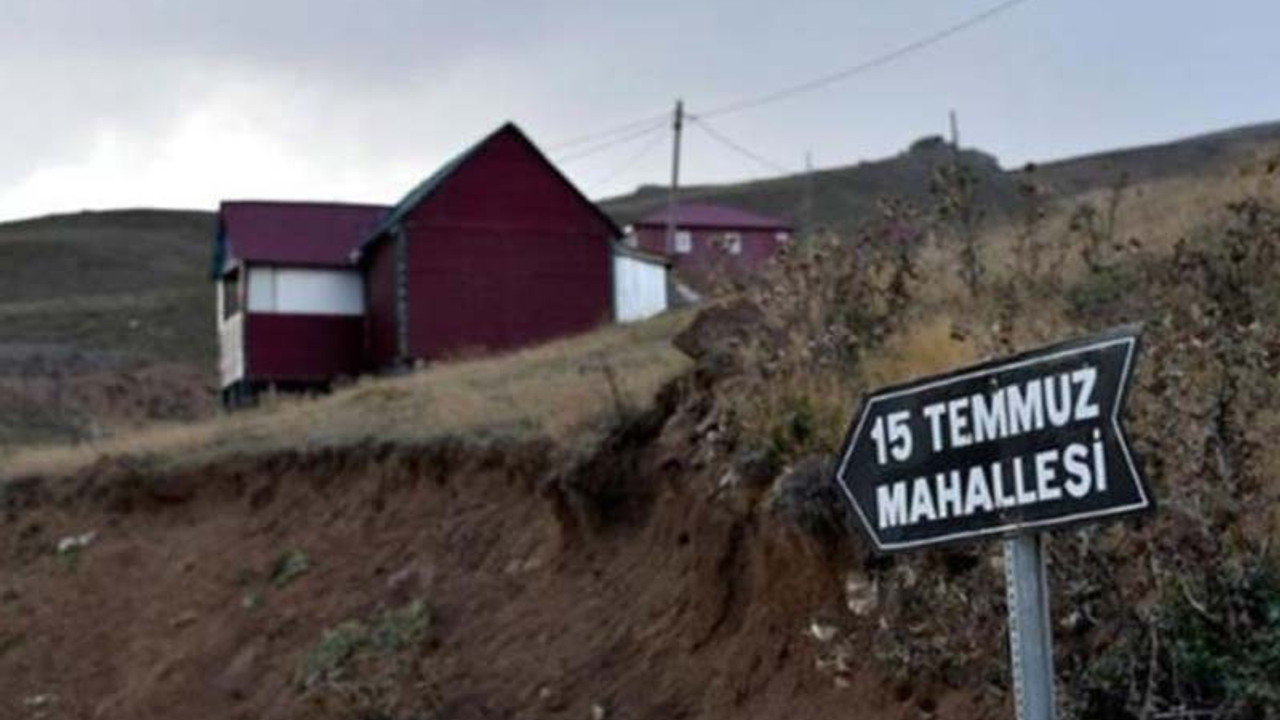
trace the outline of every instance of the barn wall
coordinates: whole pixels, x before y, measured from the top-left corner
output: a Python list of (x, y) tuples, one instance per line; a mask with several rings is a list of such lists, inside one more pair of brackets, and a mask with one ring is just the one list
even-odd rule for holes
[(662, 312), (667, 308), (667, 268), (659, 263), (650, 262), (615, 252), (613, 263), (615, 319), (620, 322), (634, 321), (647, 318)]
[(363, 322), (362, 316), (343, 315), (290, 314), (248, 312), (244, 315), (246, 375), (250, 381), (271, 382), (326, 382), (340, 376), (354, 376), (360, 371)]
[(365, 267), (367, 309), (364, 354), (366, 368), (371, 369), (387, 368), (395, 362), (397, 345), (396, 334), (396, 302), (393, 243), (384, 241), (372, 246)]
[(512, 348), (590, 329), (612, 318), (611, 247), (612, 228), (521, 140), (513, 135), (499, 135), (473, 154), (435, 193), (406, 216), (409, 350), (414, 358), (435, 358), (468, 350)]
[(508, 349), (590, 329), (610, 319), (612, 310), (608, 252), (591, 251), (590, 245), (605, 246), (605, 239), (578, 234), (468, 230), (420, 231), (414, 242), (431, 245), (431, 252), (410, 251), (409, 284), (409, 347), (412, 357), (433, 358), (468, 351)]
[(357, 375), (361, 368), (365, 301), (362, 276), (358, 272), (338, 269), (281, 267), (254, 265), (247, 267), (246, 300), (247, 311), (232, 319), (243, 339), (241, 378), (252, 382), (325, 383), (337, 377)]

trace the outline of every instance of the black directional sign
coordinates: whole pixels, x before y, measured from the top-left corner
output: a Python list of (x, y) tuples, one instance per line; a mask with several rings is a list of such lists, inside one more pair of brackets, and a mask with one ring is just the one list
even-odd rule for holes
[(1151, 509), (1153, 500), (1124, 435), (1120, 418), (1139, 344), (1138, 329), (1129, 327), (881, 390), (868, 396), (853, 421), (841, 454), (836, 480), (879, 551), (889, 552), (1123, 515)]

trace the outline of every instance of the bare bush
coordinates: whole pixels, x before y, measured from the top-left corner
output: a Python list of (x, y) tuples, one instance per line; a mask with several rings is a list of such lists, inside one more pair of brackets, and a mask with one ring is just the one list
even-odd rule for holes
[(1068, 228), (1082, 240), (1081, 255), (1089, 272), (1098, 272), (1108, 267), (1113, 256), (1125, 249), (1119, 231), (1120, 213), (1129, 184), (1128, 174), (1121, 173), (1113, 181), (1108, 189), (1105, 205), (1101, 208), (1092, 202), (1086, 201), (1076, 206), (1069, 221)]
[(959, 267), (971, 298), (976, 298), (980, 294), (986, 273), (980, 248), (981, 226), (988, 212), (977, 202), (978, 175), (972, 169), (957, 158), (953, 162), (939, 166), (936, 170), (930, 189), (936, 203), (937, 225), (944, 238), (954, 245)]
[(867, 351), (879, 345), (897, 326), (912, 301), (924, 223), (917, 210), (905, 202), (884, 201), (876, 221), (869, 223), (854, 242), (826, 232), (801, 238), (784, 249), (763, 281), (746, 286), (741, 293), (759, 312), (759, 323), (738, 345), (740, 375), (728, 384), (742, 391), (726, 393), (730, 424), (746, 437), (764, 438), (772, 450), (785, 458), (832, 450), (842, 431), (849, 402), (855, 387), (854, 369)]
[[(1083, 334), (1105, 323), (1144, 321), (1146, 349), (1133, 392), (1130, 428), (1163, 508), (1148, 520), (1055, 533), (1051, 548), (1055, 619), (1065, 716), (1135, 718), (1267, 718), (1280, 716), (1280, 661), (1273, 649), (1280, 634), (1280, 583), (1276, 582), (1275, 541), (1280, 539), (1280, 456), (1273, 439), (1280, 430), (1280, 335), (1280, 210), (1256, 193), (1203, 217), (1201, 230), (1179, 243), (1122, 236), (1129, 183), (1118, 179), (1101, 205), (1081, 204), (1049, 222), (1055, 202), (1028, 176), (1007, 267), (983, 266), (979, 239), (963, 240), (982, 216), (963, 180), (941, 215), (921, 215), (905, 205), (884, 204), (880, 217), (856, 238), (809, 237), (780, 260), (763, 285), (743, 291), (763, 311), (759, 329), (738, 346), (739, 371), (719, 394), (741, 445), (765, 445), (787, 460), (836, 449), (856, 393), (867, 388), (866, 367), (880, 364), (895, 340), (948, 317), (982, 356), (1024, 348), (1032, 343)], [(869, 615), (849, 619), (839, 636), (855, 647), (873, 647), (881, 665), (906, 682), (978, 683), (997, 700), (1007, 692), (999, 551), (988, 546), (867, 562), (857, 570), (877, 596)], [(928, 297), (921, 290), (950, 269), (965, 280), (960, 291)], [(919, 250), (929, 232), (959, 242), (940, 242), (928, 265)], [(788, 499), (809, 499), (787, 485)]]

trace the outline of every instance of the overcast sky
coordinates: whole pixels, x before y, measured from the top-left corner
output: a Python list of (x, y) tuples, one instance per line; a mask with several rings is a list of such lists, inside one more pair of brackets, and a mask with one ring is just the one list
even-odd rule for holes
[[(694, 113), (814, 78), (883, 54), (994, 6), (994, 0), (678, 1), (621, 2), (340, 0), (5, 0), (0, 40), (0, 218), (121, 206), (213, 208), (222, 198), (288, 198), (394, 202), (418, 179), (505, 120), (513, 119), (545, 147), (669, 110), (676, 96)], [(1209, 3), (1160, 0), (1029, 0), (969, 30), (851, 79), (779, 102), (707, 120), (716, 130), (777, 165), (802, 168), (807, 150), (820, 168), (891, 155), (922, 135), (945, 132), (949, 108), (958, 110), (963, 143), (994, 153), (1009, 166), (1280, 118), (1275, 72), (1280, 68), (1280, 3), (1264, 0)], [(670, 140), (657, 131), (562, 165), (592, 197), (623, 193), (640, 183), (666, 182)], [(684, 175), (691, 183), (761, 177), (773, 172), (716, 142), (696, 126), (687, 130)], [(550, 153), (561, 157), (595, 147), (587, 143)]]

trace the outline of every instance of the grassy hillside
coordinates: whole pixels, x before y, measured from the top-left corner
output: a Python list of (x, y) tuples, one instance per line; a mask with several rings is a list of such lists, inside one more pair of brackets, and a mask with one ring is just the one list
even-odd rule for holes
[(0, 225), (0, 457), (8, 446), (63, 440), (91, 440), (146, 421), (193, 418), (211, 410), (216, 341), (212, 331), (213, 297), (208, 278), (213, 215), (202, 212), (126, 210), (46, 217)]
[[(409, 377), (363, 380), (352, 388), (313, 401), (272, 403), (262, 410), (195, 424), (167, 424), (117, 437), (95, 437), (92, 443), (16, 452), (8, 461), (9, 474), (72, 469), (113, 455), (160, 459), (163, 463), (204, 461), (227, 452), (270, 452), (297, 445), (349, 445), (374, 436), (409, 441), (443, 433), (492, 432), (566, 437), (615, 412), (609, 383), (615, 383), (623, 403), (642, 406), (659, 384), (684, 368), (669, 341), (688, 318), (677, 314), (639, 325), (620, 327), (492, 359), (443, 363)], [(1022, 256), (1033, 252), (1040, 272), (1054, 270), (1054, 287), (1072, 303), (1105, 307), (1124, 296), (1126, 277), (1111, 271), (1093, 278), (1079, 248), (1102, 244), (1094, 252), (1110, 257), (1130, 238), (1140, 238), (1140, 247), (1157, 258), (1173, 252), (1178, 242), (1228, 220), (1228, 205), (1269, 181), (1267, 155), (1256, 150), (1247, 158), (1242, 146), (1238, 163), (1216, 162), (1201, 168), (1199, 174), (1135, 181), (1122, 188), (1101, 187), (1077, 194), (1058, 194), (1051, 185), (1066, 172), (1059, 167), (1036, 173), (1038, 213), (1028, 226), (1025, 190), (1015, 190), (1015, 199), (979, 195), (971, 201), (990, 210), (975, 227), (978, 260), (991, 282), (1019, 271)], [(951, 309), (967, 293), (959, 268), (954, 222), (922, 222), (932, 235), (918, 255), (916, 294), (935, 309), (904, 346), (890, 344), (863, 366), (880, 381), (897, 380), (947, 364), (971, 359), (983, 348), (948, 338), (987, 331)], [(875, 165), (878, 174), (929, 182), (921, 167), (938, 159), (937, 149), (925, 146), (908, 154), (916, 156)], [(1043, 305), (1037, 332), (1068, 331), (1060, 296)], [(813, 277), (811, 283), (773, 289), (774, 294), (821, 297), (821, 277)], [(814, 386), (815, 402), (842, 408), (849, 391)], [(752, 403), (784, 402), (767, 386), (746, 394)], [(765, 426), (787, 415), (787, 408), (770, 407), (758, 416)], [(56, 422), (29, 408), (13, 423)], [(210, 308), (183, 320), (204, 326)], [(805, 373), (802, 381), (824, 383), (822, 373)], [(1094, 225), (1078, 220), (1086, 209), (1094, 213)], [(826, 429), (837, 436), (843, 427), (839, 420)], [(63, 357), (62, 367), (76, 367), (75, 357)], [(1101, 166), (1101, 159), (1088, 159), (1083, 167)], [(928, 189), (919, 192), (922, 204), (930, 202)], [(999, 203), (1006, 203), (1007, 218), (999, 217)], [(193, 282), (208, 288), (202, 272)], [(198, 228), (201, 215), (187, 217)], [(0, 355), (0, 377), (6, 367)]]
[(0, 224), (0, 344), (51, 344), (138, 360), (176, 362), (212, 367), (217, 346), (212, 332), (213, 296), (208, 279), (214, 218), (207, 212), (183, 211), (126, 210), (57, 216)]
[[(893, 158), (813, 172), (812, 176), (794, 175), (737, 184), (687, 186), (681, 190), (681, 199), (723, 203), (792, 220), (802, 227), (853, 231), (863, 219), (871, 216), (879, 199), (892, 196), (923, 203), (928, 197), (931, 178), (938, 165), (952, 161), (954, 156), (950, 148), (936, 138), (926, 138)], [(982, 179), (981, 191), (984, 202), (995, 208), (1008, 209), (1016, 197), (1016, 184), (991, 156), (972, 150), (965, 150), (959, 157)], [(630, 195), (601, 201), (604, 208), (623, 225), (667, 206), (667, 191), (665, 187), (645, 186)]]
[(1132, 183), (1196, 177), (1208, 172), (1219, 172), (1280, 143), (1280, 122), (1271, 122), (1221, 131), (1168, 142), (1104, 152), (1040, 164), (1039, 171), (1060, 193), (1079, 193), (1106, 187), (1122, 172)]
[[(0, 450), (34, 442), (99, 440), (151, 420), (183, 420), (211, 413), (216, 349), (212, 321), (214, 300), (207, 275), (214, 220), (209, 212), (124, 210), (46, 217), (0, 225)], [(1180, 202), (1127, 202), (1126, 221), (1170, 237), (1193, 221), (1203, 207), (1220, 207), (1225, 185), (1216, 179), (1262, 148), (1280, 144), (1280, 123), (1227, 131), (1165, 144), (1046, 163), (1030, 174), (1003, 170), (994, 158), (971, 149), (959, 155), (975, 181), (973, 199), (985, 209), (983, 230), (1011, 243), (1028, 176), (1057, 203), (1069, 205), (1084, 199), (1103, 209), (1117, 177), (1128, 175), (1130, 201), (1155, 191)], [(817, 172), (746, 183), (685, 188), (684, 198), (717, 201), (793, 219), (807, 228), (827, 228), (851, 237), (877, 215), (883, 198), (902, 198), (919, 209), (937, 204), (931, 187), (939, 167), (953, 161), (952, 151), (937, 138), (925, 138), (895, 157)], [(603, 201), (606, 209), (625, 223), (665, 205), (665, 190), (647, 186), (628, 196)], [(1051, 225), (1059, 238), (1066, 236), (1072, 219), (1062, 212)]]
[[(737, 184), (688, 186), (681, 191), (684, 198), (724, 203), (788, 218), (805, 227), (824, 227), (848, 232), (874, 216), (876, 199), (894, 196), (922, 202), (929, 196), (930, 181), (938, 164), (952, 161), (951, 151), (937, 138), (925, 138), (894, 158), (817, 171), (810, 177), (793, 175)], [(1221, 171), (1263, 148), (1280, 144), (1280, 123), (1266, 123), (1137, 148), (1118, 150), (1040, 164), (1035, 171), (1038, 181), (1059, 195), (1074, 195), (1108, 188), (1123, 174), (1133, 183), (1197, 177), (1204, 173)], [(1008, 213), (1017, 203), (1017, 184), (1022, 168), (1002, 170), (995, 159), (976, 150), (965, 150), (960, 159), (977, 174), (980, 203), (994, 214)], [(623, 224), (665, 207), (666, 188), (647, 185), (628, 195), (603, 200), (602, 205)]]

